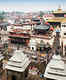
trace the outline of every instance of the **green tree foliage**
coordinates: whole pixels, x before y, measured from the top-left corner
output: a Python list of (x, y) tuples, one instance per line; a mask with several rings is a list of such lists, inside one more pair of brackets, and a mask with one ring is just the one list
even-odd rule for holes
[(5, 18), (4, 14), (5, 14), (4, 10), (3, 12), (0, 12), (0, 20), (3, 20)]
[(43, 17), (44, 13), (43, 11), (40, 11), (40, 15), (38, 16)]

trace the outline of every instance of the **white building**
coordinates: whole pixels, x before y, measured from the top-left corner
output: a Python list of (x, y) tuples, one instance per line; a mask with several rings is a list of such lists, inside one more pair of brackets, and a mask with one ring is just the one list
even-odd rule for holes
[(66, 80), (66, 63), (64, 63), (64, 62), (60, 55), (54, 55), (52, 58), (52, 59), (48, 64), (46, 68), (46, 70), (44, 76), (45, 77), (47, 77), (45, 78), (52, 80), (50, 79), (55, 80)]
[(29, 45), (30, 49), (36, 51), (37, 47), (37, 41), (35, 39), (31, 39)]
[(63, 48), (62, 46), (63, 50), (63, 54), (65, 57), (66, 53), (66, 23), (62, 23), (61, 26), (61, 37), (60, 41), (61, 43), (61, 47), (63, 44)]
[(28, 71), (28, 67), (30, 63), (30, 61), (28, 57), (27, 58), (26, 54), (24, 54), (22, 50), (16, 50), (13, 55), (9, 60), (6, 65), (5, 68), (7, 71), (7, 80), (15, 80), (13, 79), (18, 80), (25, 80), (26, 75), (27, 77)]

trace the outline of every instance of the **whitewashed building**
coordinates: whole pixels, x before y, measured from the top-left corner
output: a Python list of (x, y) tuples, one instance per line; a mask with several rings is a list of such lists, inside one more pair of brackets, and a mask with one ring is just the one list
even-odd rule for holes
[(54, 55), (51, 60), (48, 64), (45, 71), (44, 76), (46, 79), (46, 80), (50, 79), (48, 80), (66, 80), (66, 60), (64, 61), (61, 57), (60, 55)]
[(10, 58), (5, 67), (6, 71), (7, 69), (7, 75), (6, 73), (7, 77), (7, 80), (25, 80), (26, 77), (28, 73), (28, 67), (30, 63), (30, 61), (28, 57), (21, 51), (23, 50), (17, 50), (13, 53), (15, 54)]
[(30, 49), (34, 51), (36, 51), (37, 47), (37, 43), (36, 39), (31, 39), (29, 45)]
[(61, 26), (61, 37), (60, 41), (63, 51), (63, 56), (65, 56), (66, 54), (66, 23), (62, 23)]

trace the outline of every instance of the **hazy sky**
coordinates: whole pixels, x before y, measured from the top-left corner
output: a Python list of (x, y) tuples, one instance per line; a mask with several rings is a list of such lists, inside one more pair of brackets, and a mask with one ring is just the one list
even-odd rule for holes
[(35, 11), (44, 10), (48, 10), (57, 9), (60, 4), (62, 8), (65, 9), (66, 9), (66, 0), (0, 0), (0, 10), (5, 10), (10, 11), (14, 10), (17, 11), (15, 10), (22, 11)]

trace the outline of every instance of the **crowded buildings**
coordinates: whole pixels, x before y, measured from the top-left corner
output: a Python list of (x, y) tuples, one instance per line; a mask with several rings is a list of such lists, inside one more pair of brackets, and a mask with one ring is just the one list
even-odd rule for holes
[(42, 80), (40, 79), (47, 80), (52, 80), (50, 79), (56, 80), (54, 79), (61, 80), (66, 79), (66, 75), (65, 70), (66, 72), (65, 66), (66, 62), (65, 64), (66, 58), (65, 59), (66, 53), (66, 42), (65, 44), (66, 38), (66, 17), (65, 19), (66, 12), (59, 8), (58, 10), (51, 13), (42, 13), (42, 15), (41, 16), (40, 12), (34, 13), (16, 13), (18, 12), (5, 13), (7, 14), (5, 20), (3, 18), (0, 22), (0, 56), (1, 60), (0, 61), (0, 65), (2, 70), (1, 71), (2, 80), (35, 80)]

